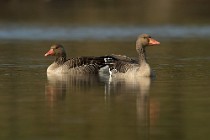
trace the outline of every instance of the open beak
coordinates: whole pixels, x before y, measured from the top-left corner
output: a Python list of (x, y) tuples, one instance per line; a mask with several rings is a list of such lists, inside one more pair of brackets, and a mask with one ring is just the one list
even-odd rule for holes
[(149, 46), (158, 45), (161, 43), (152, 38), (149, 38)]
[(54, 50), (52, 49), (50, 49), (44, 56), (54, 55)]

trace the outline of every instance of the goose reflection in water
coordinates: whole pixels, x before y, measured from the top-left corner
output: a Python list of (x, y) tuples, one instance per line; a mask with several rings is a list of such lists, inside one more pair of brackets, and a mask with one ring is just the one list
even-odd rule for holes
[(79, 91), (85, 88), (89, 88), (93, 85), (95, 85), (97, 84), (99, 79), (97, 75), (93, 75), (89, 74), (90, 75), (86, 75), (80, 74), (82, 75), (76, 74), (78, 75), (60, 74), (59, 75), (53, 74), (49, 74), (48, 72), (47, 76), (48, 82), (46, 85), (45, 93), (46, 97), (46, 99), (50, 102), (52, 102), (60, 100), (64, 100), (66, 97), (67, 90), (71, 90), (75, 93), (81, 92)]
[(108, 81), (105, 85), (105, 91), (106, 99), (108, 100), (111, 95), (118, 93), (118, 94), (129, 93), (133, 92), (136, 93), (136, 102), (137, 120), (140, 124), (141, 126), (143, 125), (148, 128), (149, 126), (153, 126), (155, 125), (159, 115), (159, 105), (158, 101), (150, 97), (150, 88), (152, 80), (151, 77), (134, 77), (130, 76), (118, 77), (110, 76)]
[(48, 102), (51, 103), (58, 100), (64, 100), (66, 96), (67, 84), (64, 79), (66, 78), (64, 77), (58, 77), (55, 75), (47, 75), (48, 81), (48, 82), (45, 87), (45, 96)]
[(93, 89), (102, 85), (105, 87), (103, 93), (104, 91), (105, 102), (106, 104), (112, 101), (110, 100), (114, 98), (117, 100), (120, 98), (128, 97), (127, 96), (126, 94), (131, 93), (135, 93), (136, 99), (136, 111), (137, 117), (136, 115), (137, 121), (142, 126), (143, 126), (147, 128), (152, 125), (155, 125), (159, 112), (159, 107), (158, 103), (155, 99), (151, 99), (149, 94), (150, 90), (151, 82), (152, 79), (148, 77), (143, 77), (137, 78), (133, 77), (127, 78), (129, 77), (123, 77), (119, 78), (110, 76), (105, 74), (101, 75), (70, 75), (66, 74), (60, 75), (53, 75), (47, 74), (48, 79), (48, 83), (46, 85), (45, 96), (46, 94), (46, 99), (48, 103), (52, 108), (57, 101), (61, 101), (65, 99), (66, 98), (66, 94), (68, 94), (70, 89), (72, 94), (77, 94), (82, 93), (88, 89)]

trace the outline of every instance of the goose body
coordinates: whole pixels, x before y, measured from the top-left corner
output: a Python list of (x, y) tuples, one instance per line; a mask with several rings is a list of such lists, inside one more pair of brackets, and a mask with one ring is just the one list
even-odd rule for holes
[(136, 45), (136, 50), (139, 56), (138, 60), (133, 59), (129, 57), (122, 55), (110, 55), (115, 59), (111, 61), (113, 62), (108, 62), (110, 68), (109, 69), (110, 75), (115, 76), (134, 77), (139, 77), (137, 76), (145, 77), (149, 77), (154, 76), (154, 73), (147, 62), (146, 57), (146, 50), (145, 50), (147, 46), (151, 46), (160, 44), (159, 42), (153, 39), (148, 35), (146, 34), (142, 34), (137, 38)]
[(63, 46), (61, 45), (52, 45), (50, 49), (45, 55), (46, 56), (55, 56), (56, 58), (54, 62), (47, 68), (47, 73), (59, 74), (61, 73), (80, 74), (94, 74), (98, 73), (99, 69), (105, 66), (104, 59), (104, 57), (81, 57), (66, 59), (66, 53)]

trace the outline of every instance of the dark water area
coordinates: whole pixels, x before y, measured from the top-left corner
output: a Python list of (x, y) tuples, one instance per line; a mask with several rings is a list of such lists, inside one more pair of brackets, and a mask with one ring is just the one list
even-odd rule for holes
[[(210, 27), (208, 1), (204, 0), (183, 1), (179, 0), (138, 1), (117, 1), (101, 0), (77, 1), (39, 0), (35, 1), (8, 0), (0, 2), (0, 82), (0, 139), (22, 140), (27, 139), (62, 140), (68, 139), (81, 140), (85, 139), (90, 140), (98, 139), (111, 140), (137, 140), (142, 139), (149, 140), (186, 140), (209, 139), (210, 118), (210, 98), (209, 94), (210, 64)], [(53, 61), (53, 57), (43, 57), (53, 43), (60, 43), (64, 45), (68, 57), (105, 55), (110, 54), (124, 54), (131, 57), (137, 57), (135, 49), (135, 40), (140, 33), (148, 33), (162, 43), (158, 46), (147, 47), (148, 62), (156, 74), (155, 78), (136, 78), (116, 79), (105, 74), (83, 76), (79, 75), (47, 75), (46, 69)]]
[(165, 0), (160, 0), (154, 1), (150, 0), (146, 1), (140, 0), (129, 0), (131, 1), (123, 0), (92, 0), (84, 1), (73, 0), (69, 1), (65, 0), (35, 0), (37, 1), (29, 0), (8, 0), (6, 1), (1, 1), (0, 10), (1, 8), (0, 17), (1, 17), (0, 21), (5, 23), (10, 22), (33, 24), (35, 23), (39, 24), (56, 25), (64, 24), (87, 25), (110, 24), (121, 25), (135, 25), (144, 24), (148, 25), (177, 24), (206, 24), (210, 22), (209, 15), (209, 1), (207, 0)]

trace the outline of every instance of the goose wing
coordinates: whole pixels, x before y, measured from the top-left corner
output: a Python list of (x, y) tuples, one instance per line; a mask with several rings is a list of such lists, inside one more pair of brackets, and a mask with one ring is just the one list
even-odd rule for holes
[(120, 55), (112, 54), (113, 55), (107, 56), (106, 64), (109, 65), (110, 71), (115, 73), (116, 72), (124, 73), (126, 72), (130, 69), (138, 65), (138, 61), (129, 57), (124, 55)]
[(76, 71), (84, 73), (98, 73), (98, 70), (103, 67), (105, 66), (104, 58), (102, 57), (79, 57), (75, 58), (72, 58), (67, 60), (64, 64), (65, 65), (69, 68), (67, 69), (74, 69)]

